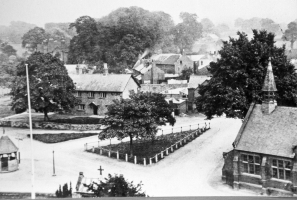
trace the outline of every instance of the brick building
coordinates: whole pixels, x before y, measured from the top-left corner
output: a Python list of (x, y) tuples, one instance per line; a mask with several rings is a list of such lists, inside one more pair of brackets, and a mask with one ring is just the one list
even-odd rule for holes
[(297, 196), (297, 132), (296, 128), (297, 124), (297, 108), (281, 106), (277, 106), (274, 94), (277, 90), (274, 79), (271, 63), (269, 60), (267, 72), (262, 90), (264, 95), (262, 104), (252, 104), (249, 109), (243, 123), (233, 144), (233, 150), (224, 154), (225, 163), (222, 172), (222, 178), (227, 184), (232, 185), (234, 189), (247, 188), (263, 194)]
[(112, 104), (113, 100), (121, 98), (129, 98), (130, 91), (138, 92), (140, 86), (134, 77), (130, 74), (109, 74), (106, 73), (102, 74), (79, 74), (81, 75), (73, 74), (69, 74), (76, 86), (76, 94), (77, 98), (81, 99), (81, 103), (76, 107), (75, 111), (77, 114), (100, 115), (104, 115), (107, 110), (107, 105)]

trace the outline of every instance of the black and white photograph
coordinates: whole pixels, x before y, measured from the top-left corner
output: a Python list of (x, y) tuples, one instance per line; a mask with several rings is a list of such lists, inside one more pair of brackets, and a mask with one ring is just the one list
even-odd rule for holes
[(297, 197), (297, 0), (88, 0), (0, 0), (0, 199), (94, 198), (103, 197), (269, 197)]

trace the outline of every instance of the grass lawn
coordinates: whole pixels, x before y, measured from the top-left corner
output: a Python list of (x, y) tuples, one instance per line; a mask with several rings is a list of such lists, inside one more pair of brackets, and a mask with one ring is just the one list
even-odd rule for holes
[[(64, 133), (52, 134), (48, 134), (44, 133), (46, 134), (33, 134), (33, 139), (46, 143), (57, 143), (66, 141), (76, 139), (87, 137), (91, 136), (98, 135), (98, 133)], [(30, 137), (29, 133), (27, 136)]]
[[(154, 156), (177, 142), (185, 137), (191, 133), (195, 132), (193, 130), (191, 131), (187, 131), (179, 133), (175, 133), (158, 136), (156, 138), (154, 141), (147, 139), (148, 140), (133, 140), (133, 152), (134, 156), (137, 156), (138, 163), (142, 162), (144, 157), (145, 159), (149, 158)], [(104, 149), (109, 150), (109, 149), (114, 152), (120, 151), (119, 152), (120, 159), (125, 159), (125, 154), (129, 155), (130, 151), (130, 142), (123, 142), (121, 143), (104, 146), (101, 147)], [(95, 148), (95, 153), (100, 154), (100, 150), (99, 148)], [(116, 153), (111, 153), (111, 157), (116, 157)], [(108, 155), (106, 151), (103, 151), (103, 155)], [(128, 158), (130, 159), (128, 160), (133, 162), (133, 158)], [(90, 152), (93, 150), (87, 150)]]

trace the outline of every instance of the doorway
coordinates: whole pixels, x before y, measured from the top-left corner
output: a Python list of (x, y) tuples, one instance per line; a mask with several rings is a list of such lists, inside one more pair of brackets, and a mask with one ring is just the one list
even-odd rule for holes
[(94, 103), (93, 106), (93, 113), (94, 115), (98, 115), (98, 105), (97, 107)]
[(1, 160), (1, 171), (8, 171), (8, 157), (2, 157)]

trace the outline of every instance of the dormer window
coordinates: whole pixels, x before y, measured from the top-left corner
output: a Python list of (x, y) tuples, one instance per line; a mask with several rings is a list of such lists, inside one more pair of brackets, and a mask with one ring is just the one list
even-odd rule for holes
[(88, 95), (89, 98), (94, 98), (94, 92), (89, 92)]

